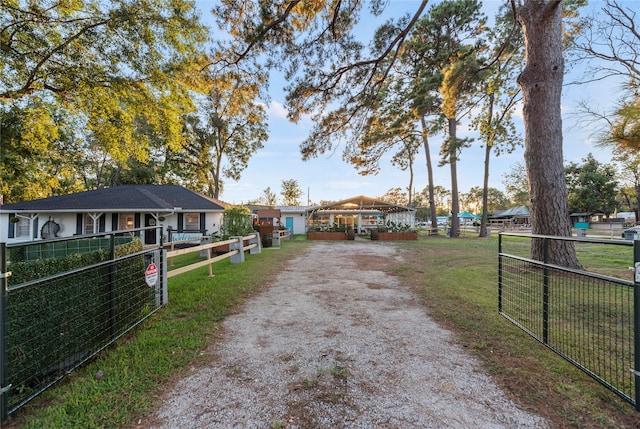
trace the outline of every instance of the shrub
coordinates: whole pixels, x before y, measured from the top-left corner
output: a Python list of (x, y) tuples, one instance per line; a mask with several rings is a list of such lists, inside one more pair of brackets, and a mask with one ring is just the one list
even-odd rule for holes
[(222, 240), (226, 240), (233, 236), (245, 236), (254, 233), (254, 229), (251, 220), (251, 212), (247, 207), (241, 206), (236, 206), (225, 209), (220, 229), (220, 235)]

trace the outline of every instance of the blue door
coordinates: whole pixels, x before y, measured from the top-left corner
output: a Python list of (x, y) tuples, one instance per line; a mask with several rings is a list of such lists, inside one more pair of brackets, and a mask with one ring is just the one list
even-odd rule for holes
[(294, 233), (293, 229), (294, 221), (293, 217), (286, 217), (285, 220), (285, 224), (286, 228), (290, 230), (292, 235)]

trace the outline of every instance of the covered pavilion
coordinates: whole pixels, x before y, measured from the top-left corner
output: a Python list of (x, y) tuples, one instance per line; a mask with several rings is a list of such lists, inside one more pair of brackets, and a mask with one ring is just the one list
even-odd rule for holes
[(362, 234), (389, 222), (408, 225), (413, 229), (415, 228), (415, 219), (416, 209), (364, 196), (357, 196), (351, 198), (321, 206), (310, 207), (307, 211), (307, 217), (308, 227), (329, 228), (335, 225), (350, 227)]

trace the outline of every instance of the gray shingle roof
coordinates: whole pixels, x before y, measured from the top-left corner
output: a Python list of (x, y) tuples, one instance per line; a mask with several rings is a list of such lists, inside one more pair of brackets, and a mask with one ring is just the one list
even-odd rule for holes
[(528, 208), (524, 206), (517, 206), (507, 210), (498, 212), (494, 212), (494, 215), (490, 217), (492, 218), (515, 217), (527, 217), (531, 215)]
[(214, 211), (223, 210), (227, 204), (178, 185), (124, 185), (109, 188), (105, 188), (36, 200), (22, 202), (0, 206), (0, 212), (33, 211), (41, 212), (52, 211), (74, 211), (79, 212), (102, 211), (116, 212), (121, 211), (172, 211), (178, 207), (185, 211)]

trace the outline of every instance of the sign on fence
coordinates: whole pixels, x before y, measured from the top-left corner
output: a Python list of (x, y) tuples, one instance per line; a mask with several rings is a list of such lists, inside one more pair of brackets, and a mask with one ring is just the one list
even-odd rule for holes
[(158, 276), (158, 272), (157, 267), (155, 263), (150, 263), (147, 267), (145, 271), (145, 281), (149, 287), (154, 287), (157, 283)]

